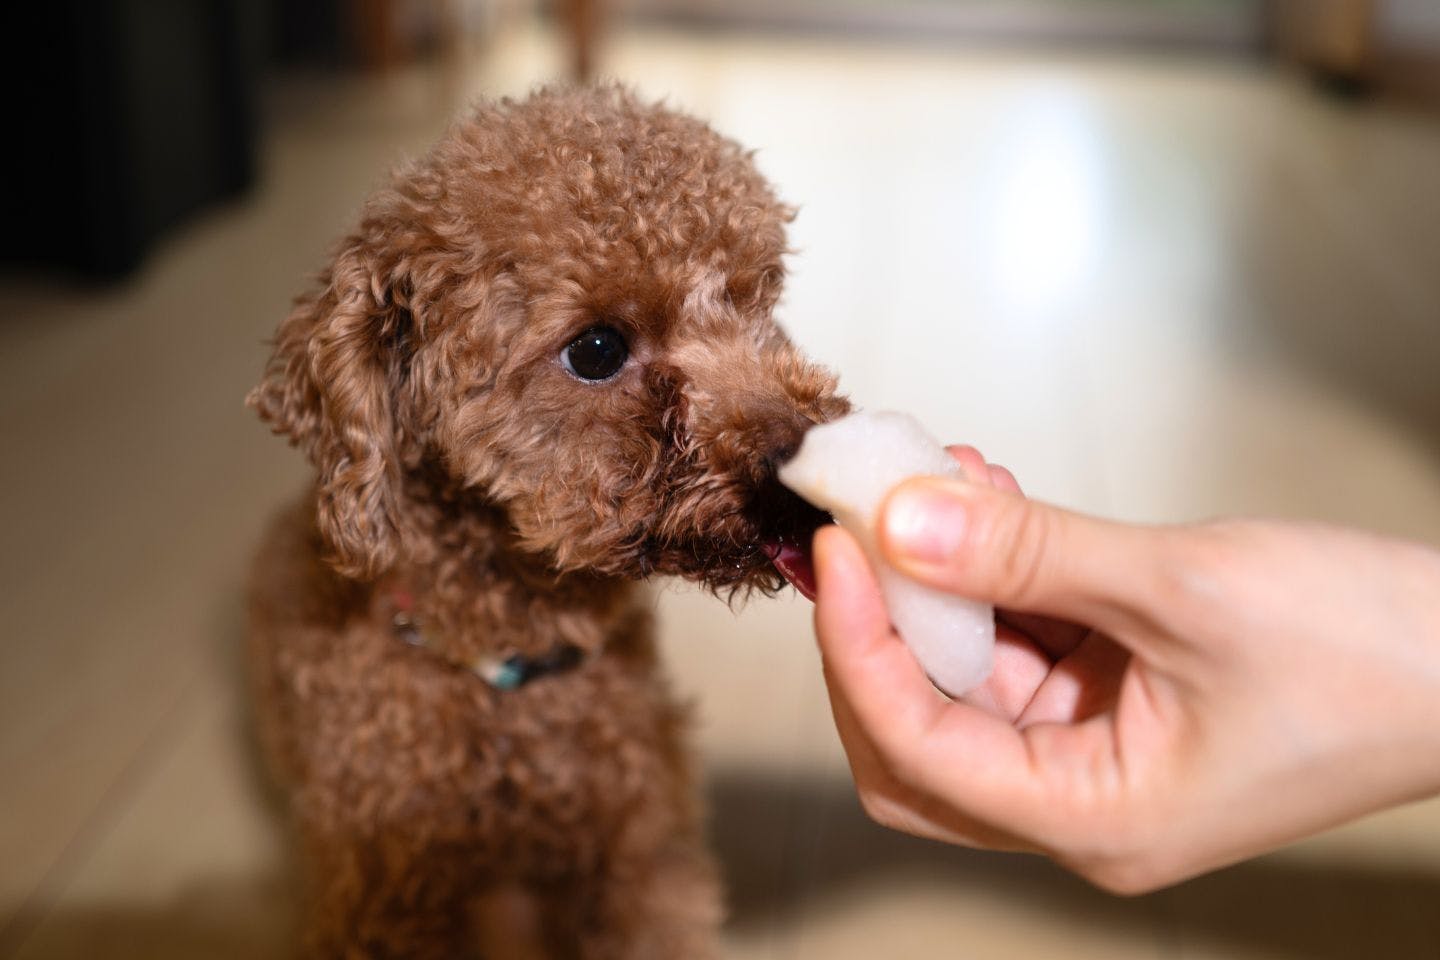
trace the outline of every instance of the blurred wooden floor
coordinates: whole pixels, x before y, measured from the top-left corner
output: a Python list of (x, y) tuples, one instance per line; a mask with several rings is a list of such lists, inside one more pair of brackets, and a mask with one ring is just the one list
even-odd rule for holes
[[(798, 341), (835, 367), (861, 404), (915, 411), (942, 437), (972, 442), (1013, 468), (1032, 494), (1115, 516), (1154, 520), (1239, 512), (1315, 517), (1440, 541), (1440, 123), (1404, 113), (1334, 106), (1259, 68), (1229, 62), (1024, 55), (647, 32), (616, 36), (604, 69), (700, 113), (758, 150), (759, 164), (803, 211), (794, 226), (795, 268), (781, 316)], [(243, 573), (265, 515), (300, 488), (305, 467), (240, 407), (265, 358), (262, 342), (384, 167), (433, 138), (466, 94), (519, 91), (557, 70), (561, 49), (543, 32), (520, 25), (458, 74), (402, 73), (383, 80), (288, 81), (275, 92), (264, 189), (176, 235), (130, 285), (91, 293), (17, 279), (0, 286), (0, 524), (6, 532), (0, 595), (7, 636), (0, 648), (0, 958), (259, 958), (283, 954), (294, 895), (272, 806), (253, 768), (239, 680)], [(1396, 810), (1259, 861), (1149, 897), (1122, 901), (1099, 894), (1040, 861), (951, 850), (883, 833), (859, 815), (834, 741), (803, 602), (755, 603), (737, 615), (692, 591), (667, 587), (657, 599), (676, 678), (699, 702), (698, 744), (710, 774), (715, 836), (734, 889), (729, 955), (739, 958), (1227, 958), (1231, 960), (1432, 960), (1440, 955), (1440, 803)]]

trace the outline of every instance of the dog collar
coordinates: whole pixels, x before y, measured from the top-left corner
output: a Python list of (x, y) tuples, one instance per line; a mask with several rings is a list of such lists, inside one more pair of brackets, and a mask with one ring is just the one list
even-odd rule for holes
[[(585, 659), (584, 650), (572, 644), (564, 644), (537, 656), (529, 657), (517, 654), (505, 657), (488, 655), (469, 661), (455, 660), (456, 665), (464, 667), (498, 691), (513, 691), (541, 677), (567, 672), (579, 666)], [(414, 597), (407, 589), (391, 588), (386, 592), (393, 611), (392, 625), (397, 637), (409, 645), (426, 649), (438, 654), (439, 647), (434, 636), (425, 630), (414, 616)]]

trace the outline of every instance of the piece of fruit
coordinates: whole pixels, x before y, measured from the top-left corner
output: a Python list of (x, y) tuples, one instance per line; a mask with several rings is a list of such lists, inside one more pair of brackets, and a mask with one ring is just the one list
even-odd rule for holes
[(828, 510), (861, 544), (876, 576), (892, 624), (935, 685), (950, 696), (959, 696), (985, 681), (992, 667), (995, 632), (992, 606), (925, 587), (899, 573), (881, 558), (876, 539), (877, 513), (887, 493), (903, 480), (916, 475), (959, 476), (959, 466), (913, 417), (897, 412), (857, 412), (808, 430), (797, 454), (779, 470), (779, 480), (818, 508)]

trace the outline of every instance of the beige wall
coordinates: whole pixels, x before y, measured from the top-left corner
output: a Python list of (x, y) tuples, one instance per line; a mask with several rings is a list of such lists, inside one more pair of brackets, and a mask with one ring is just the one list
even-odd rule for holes
[(1440, 54), (1440, 3), (1435, 0), (1381, 0), (1379, 12), (1378, 32), (1384, 47), (1403, 50), (1426, 50)]

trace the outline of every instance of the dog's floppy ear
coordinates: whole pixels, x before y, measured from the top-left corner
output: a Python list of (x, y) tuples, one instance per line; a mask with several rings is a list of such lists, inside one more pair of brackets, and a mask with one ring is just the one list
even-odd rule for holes
[(263, 380), (246, 400), (273, 429), (304, 450), (318, 470), (318, 526), (331, 549), (333, 566), (346, 576), (367, 579), (380, 575), (393, 563), (400, 548), (399, 471), (393, 387), (399, 374), (400, 346), (408, 334), (411, 321), (400, 259), (387, 254), (379, 231), (361, 232), (347, 239), (324, 276), (319, 294), (302, 299), (279, 328)]

